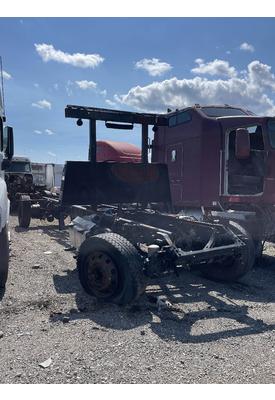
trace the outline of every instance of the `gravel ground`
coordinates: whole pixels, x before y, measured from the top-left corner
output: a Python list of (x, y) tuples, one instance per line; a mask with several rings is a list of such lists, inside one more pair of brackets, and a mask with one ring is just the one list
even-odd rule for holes
[[(172, 277), (150, 282), (145, 294), (135, 306), (123, 308), (118, 306), (98, 304), (84, 293), (79, 283), (72, 252), (63, 250), (68, 245), (66, 232), (60, 233), (56, 225), (33, 220), (29, 231), (17, 227), (17, 217), (11, 217), (11, 258), (10, 273), (6, 291), (0, 297), (0, 383), (275, 383), (275, 257), (275, 246), (269, 243), (265, 250), (265, 255), (257, 267), (238, 283), (227, 285), (215, 283), (187, 272), (182, 273), (180, 278)], [(149, 299), (160, 294), (173, 303), (171, 308), (159, 311)]]

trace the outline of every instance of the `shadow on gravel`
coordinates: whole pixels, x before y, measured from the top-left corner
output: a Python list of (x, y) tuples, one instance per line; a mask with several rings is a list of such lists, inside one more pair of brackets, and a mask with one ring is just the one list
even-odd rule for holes
[(0, 300), (1, 302), (4, 297), (6, 288), (5, 290), (5, 288), (0, 288)]
[[(77, 271), (66, 270), (66, 275), (54, 275), (54, 284), (58, 293), (75, 293), (76, 309), (72, 309), (66, 314), (57, 313), (51, 316), (52, 322), (62, 321), (65, 316), (70, 320), (89, 319), (99, 325), (101, 328), (93, 327), (92, 329), (104, 330), (108, 329), (127, 330), (137, 327), (149, 327), (157, 335), (164, 340), (179, 341), (183, 343), (198, 343), (211, 342), (223, 339), (258, 334), (275, 330), (275, 324), (268, 324), (261, 320), (255, 319), (249, 315), (249, 310), (254, 308), (261, 307), (258, 303), (275, 303), (274, 287), (275, 283), (275, 264), (273, 259), (271, 278), (265, 271), (265, 267), (263, 263), (252, 272), (245, 281), (232, 284), (225, 284), (213, 282), (188, 272), (183, 272), (179, 278), (172, 276), (149, 282), (150, 284), (146, 292), (135, 305), (124, 307), (98, 303), (84, 292), (79, 282)], [(165, 298), (172, 304), (169, 308), (158, 310), (156, 300), (158, 296)], [(259, 281), (259, 272), (263, 272), (261, 278)], [(237, 304), (241, 301), (249, 304)], [(142, 329), (141, 334), (145, 334)]]
[(14, 228), (17, 233), (31, 231), (40, 231), (44, 234), (48, 235), (52, 240), (54, 240), (62, 246), (64, 247), (68, 247), (69, 245), (69, 234), (67, 230), (65, 229), (60, 231), (57, 224), (54, 225), (52, 224), (49, 225), (31, 226), (27, 229), (17, 226)]
[[(224, 285), (212, 282), (202, 278), (193, 279), (191, 274), (186, 274), (184, 287), (173, 288), (171, 291), (164, 283), (160, 285), (160, 291), (153, 294), (160, 296), (163, 292), (172, 304), (172, 308), (164, 310), (160, 315), (160, 323), (152, 323), (151, 326), (152, 331), (164, 340), (170, 339), (187, 343), (200, 343), (211, 342), (222, 339), (252, 335), (275, 330), (275, 324), (268, 324), (261, 320), (254, 318), (249, 315), (249, 309), (254, 307), (254, 305), (240, 305), (236, 301), (244, 300), (257, 303), (262, 296), (256, 296), (250, 292), (251, 286), (245, 283), (237, 283), (233, 285)], [(178, 305), (187, 304), (197, 305), (198, 310), (185, 311)], [(255, 293), (255, 286), (253, 286), (253, 293)], [(275, 300), (275, 296), (273, 295), (273, 303)], [(195, 332), (199, 330), (204, 333)], [(257, 290), (265, 290), (261, 288)]]
[[(152, 314), (150, 310), (140, 304), (145, 296), (142, 297), (138, 304), (127, 307), (120, 307), (115, 305), (100, 303), (94, 298), (86, 294), (79, 282), (77, 270), (74, 270), (63, 270), (67, 275), (54, 275), (53, 280), (56, 291), (63, 294), (74, 293), (77, 308), (69, 310), (67, 313), (54, 313), (51, 317), (51, 322), (58, 322), (63, 321), (64, 317), (69, 317), (70, 321), (82, 319), (89, 319), (93, 321), (104, 328), (100, 330), (109, 329), (127, 330), (139, 326), (147, 325), (152, 319)], [(155, 307), (150, 307), (154, 310), (155, 310)]]
[(268, 269), (271, 271), (273, 270), (275, 273), (275, 256), (267, 255), (269, 254), (264, 254), (257, 263), (255, 267), (256, 270), (257, 268), (264, 269)]

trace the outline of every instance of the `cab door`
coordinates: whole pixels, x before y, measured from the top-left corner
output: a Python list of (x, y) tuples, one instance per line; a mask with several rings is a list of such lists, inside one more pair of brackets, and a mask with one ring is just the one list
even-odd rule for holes
[(168, 145), (166, 152), (166, 162), (168, 166), (168, 170), (170, 182), (170, 186), (172, 201), (173, 204), (177, 205), (182, 201), (183, 185), (183, 144), (181, 143), (174, 144)]

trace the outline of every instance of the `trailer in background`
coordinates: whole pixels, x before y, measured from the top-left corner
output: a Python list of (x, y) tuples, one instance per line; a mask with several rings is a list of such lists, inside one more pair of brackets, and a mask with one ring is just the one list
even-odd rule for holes
[(47, 190), (51, 190), (55, 185), (55, 164), (35, 163), (31, 162), (31, 167), (33, 178), (33, 182), (36, 187), (43, 187), (47, 189)]
[(141, 162), (141, 149), (136, 146), (132, 144), (124, 142), (106, 141), (97, 141), (96, 158), (97, 162), (109, 161), (126, 162), (135, 162), (133, 163)]

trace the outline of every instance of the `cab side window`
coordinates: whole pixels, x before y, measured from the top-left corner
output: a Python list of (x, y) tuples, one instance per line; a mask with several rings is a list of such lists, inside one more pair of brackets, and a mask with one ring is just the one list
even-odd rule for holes
[(264, 146), (262, 129), (260, 125), (256, 126), (253, 126), (248, 128), (248, 130), (250, 134), (250, 138), (251, 150), (264, 150)]
[(174, 127), (190, 121), (191, 121), (191, 114), (187, 111), (183, 111), (185, 112), (180, 112), (170, 117), (168, 121), (168, 126), (170, 127)]

